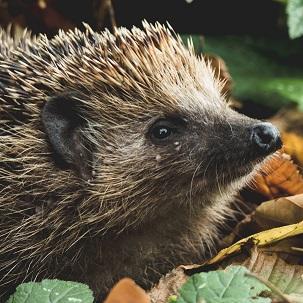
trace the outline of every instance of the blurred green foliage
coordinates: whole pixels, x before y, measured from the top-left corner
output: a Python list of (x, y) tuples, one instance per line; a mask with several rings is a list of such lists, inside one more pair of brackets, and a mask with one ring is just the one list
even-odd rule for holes
[(204, 53), (211, 53), (222, 57), (226, 63), (234, 82), (233, 96), (241, 101), (246, 102), (252, 101), (264, 104), (272, 108), (277, 109), (291, 102), (297, 103), (303, 110), (303, 45), (301, 40), (290, 40), (286, 37), (263, 37), (241, 36), (207, 36), (205, 39), (205, 45), (201, 46), (201, 38), (197, 36), (192, 36), (197, 52), (200, 52), (202, 47)]

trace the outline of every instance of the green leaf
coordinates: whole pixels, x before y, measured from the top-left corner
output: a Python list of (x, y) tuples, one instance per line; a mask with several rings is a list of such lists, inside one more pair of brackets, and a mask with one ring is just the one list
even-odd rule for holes
[(182, 287), (179, 292), (179, 296), (176, 303), (270, 303), (272, 299), (260, 297), (261, 292), (270, 291), (266, 286), (253, 277), (246, 275), (248, 271), (245, 267), (239, 266), (230, 266), (224, 270), (220, 270), (203, 273), (199, 273), (192, 276)]
[(303, 35), (303, 0), (289, 0), (287, 4), (287, 8), (286, 10), (288, 18), (287, 23), (288, 23), (289, 35), (292, 39), (297, 38)]
[(44, 280), (41, 282), (31, 282), (22, 284), (17, 287), (16, 291), (9, 299), (6, 303), (92, 303), (94, 300), (92, 292), (87, 285), (75, 282), (68, 282), (57, 280)]

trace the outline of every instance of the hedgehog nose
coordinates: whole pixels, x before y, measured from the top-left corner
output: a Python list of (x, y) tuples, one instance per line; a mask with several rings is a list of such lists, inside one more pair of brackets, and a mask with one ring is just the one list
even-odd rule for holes
[(255, 147), (261, 152), (268, 153), (273, 152), (277, 150), (282, 147), (282, 143), (278, 129), (271, 124), (272, 123), (265, 122), (264, 123), (260, 123), (256, 125), (252, 128), (251, 136), (251, 140)]

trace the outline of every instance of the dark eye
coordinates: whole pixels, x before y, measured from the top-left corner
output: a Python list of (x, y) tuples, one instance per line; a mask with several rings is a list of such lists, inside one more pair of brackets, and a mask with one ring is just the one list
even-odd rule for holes
[(171, 135), (173, 131), (170, 127), (164, 126), (157, 126), (153, 128), (152, 132), (152, 136), (156, 138), (157, 139), (162, 140), (160, 139), (165, 139)]
[(182, 126), (176, 119), (160, 119), (153, 124), (149, 130), (149, 136), (153, 143), (156, 144), (161, 144), (169, 142), (175, 139), (176, 135), (180, 133)]

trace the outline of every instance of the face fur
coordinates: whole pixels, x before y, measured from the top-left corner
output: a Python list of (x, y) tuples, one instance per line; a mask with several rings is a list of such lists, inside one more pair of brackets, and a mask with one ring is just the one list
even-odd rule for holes
[[(108, 131), (110, 137), (104, 141), (111, 143), (100, 156), (100, 172), (96, 174), (102, 179), (102, 175), (117, 174), (111, 178), (118, 181), (123, 189), (127, 187), (128, 183), (133, 186), (133, 191), (137, 193), (140, 198), (144, 197), (148, 200), (151, 196), (164, 200), (178, 199), (187, 200), (194, 195), (204, 195), (228, 189), (232, 184), (242, 180), (252, 173), (261, 162), (270, 154), (280, 147), (280, 142), (277, 131), (272, 126), (239, 114), (229, 108), (223, 100), (219, 100), (215, 105), (197, 100), (198, 107), (186, 109), (178, 105), (177, 100), (174, 113), (154, 110), (158, 114), (149, 118), (143, 112), (139, 120), (133, 120), (119, 129), (118, 125)], [(269, 131), (268, 143), (258, 144), (254, 138), (255, 130), (265, 125), (264, 132)], [(267, 142), (265, 136), (263, 141)]]

